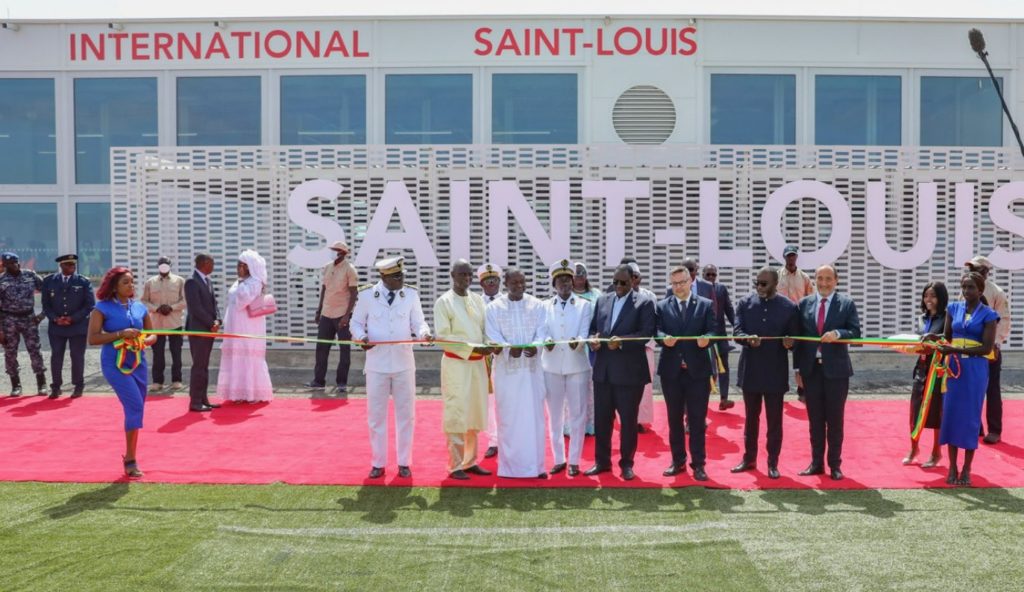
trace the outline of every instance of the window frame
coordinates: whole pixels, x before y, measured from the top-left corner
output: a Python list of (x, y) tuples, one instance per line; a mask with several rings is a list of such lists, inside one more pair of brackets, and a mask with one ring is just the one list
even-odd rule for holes
[[(905, 146), (921, 147), (929, 149), (943, 148), (943, 146), (922, 146), (920, 137), (922, 116), (921, 107), (922, 94), (921, 84), (924, 77), (988, 78), (986, 70), (966, 69), (929, 69), (924, 68), (912, 70), (914, 97), (914, 115), (912, 123), (912, 142), (904, 142)], [(1012, 71), (1004, 68), (993, 68), (993, 73), (997, 79), (1002, 78), (1001, 90), (1008, 106), (1014, 105), (1017, 99), (1015, 90), (1016, 80), (1013, 76)], [(998, 145), (976, 147), (991, 149), (1008, 148), (1016, 144), (1012, 129), (1000, 105), (1001, 137), (1002, 143)], [(970, 146), (950, 146), (954, 148), (966, 148)]]
[[(577, 110), (576, 124), (577, 136), (576, 144), (585, 144), (589, 142), (589, 129), (585, 129), (585, 118), (584, 111), (587, 110), (587, 117), (591, 114), (587, 104), (583, 99), (586, 83), (585, 68), (579, 67), (551, 67), (539, 69), (535, 67), (490, 67), (485, 69), (483, 73), (484, 77), (480, 109), (483, 128), (483, 142), (487, 144), (495, 144), (493, 136), (493, 120), (492, 113), (494, 96), (493, 85), (493, 79), (494, 75), (515, 74), (576, 74), (577, 88), (576, 106)], [(543, 144), (553, 146), (567, 144)], [(609, 126), (611, 116), (609, 112)], [(501, 144), (505, 145), (518, 145), (516, 144)]]
[(705, 86), (702, 93), (703, 105), (698, 105), (698, 110), (702, 111), (700, 136), (702, 144), (710, 146), (730, 146), (735, 144), (711, 144), (712, 89), (712, 75), (729, 74), (727, 75), (770, 75), (795, 76), (794, 108), (795, 118), (794, 144), (750, 144), (756, 146), (765, 146), (778, 148), (799, 146), (807, 143), (807, 125), (806, 121), (808, 116), (807, 86), (808, 82), (807, 68), (763, 67), (751, 67), (736, 66), (732, 67), (705, 67), (702, 81)]

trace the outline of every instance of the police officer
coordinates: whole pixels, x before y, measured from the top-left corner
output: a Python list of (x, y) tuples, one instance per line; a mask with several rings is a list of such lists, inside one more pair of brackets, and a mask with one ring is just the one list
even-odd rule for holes
[(374, 342), (407, 340), (411, 339), (431, 340), (431, 331), (425, 321), (418, 293), (415, 289), (404, 284), (404, 257), (380, 260), (375, 266), (381, 276), (380, 281), (360, 292), (350, 323), (353, 340), (366, 343), (362, 348), (367, 350), (364, 367), (367, 389), (367, 414), (372, 455), (369, 478), (374, 479), (384, 476), (387, 457), (387, 438), (388, 398), (394, 399), (395, 433), (399, 477), (408, 478), (412, 475), (410, 467), (412, 451), (415, 408), (415, 361), (411, 344), (373, 345)]
[(89, 279), (76, 273), (78, 256), (73, 253), (56, 258), (60, 271), (49, 276), (43, 281), (42, 300), (43, 312), (49, 320), (48, 335), (51, 351), (51, 383), (50, 400), (60, 397), (63, 380), (62, 373), (65, 349), (70, 345), (73, 391), (71, 398), (81, 397), (84, 390), (84, 362), (89, 316), (95, 305), (95, 299)]
[(17, 355), (19, 341), (23, 338), (31, 360), (31, 364), (37, 380), (38, 394), (44, 395), (48, 392), (44, 365), (40, 350), (38, 327), (45, 315), (34, 315), (34, 293), (42, 288), (43, 280), (33, 271), (21, 269), (19, 257), (15, 253), (5, 252), (0, 256), (5, 272), (0, 279), (0, 339), (3, 343), (5, 356), (5, 369), (10, 379), (12, 389), (11, 396), (18, 396), (22, 394)]

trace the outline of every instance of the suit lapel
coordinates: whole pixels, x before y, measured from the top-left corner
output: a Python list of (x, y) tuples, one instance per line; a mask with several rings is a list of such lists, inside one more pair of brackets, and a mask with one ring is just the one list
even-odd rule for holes
[[(633, 310), (634, 306), (634, 301), (637, 296), (636, 292), (631, 292), (628, 298), (626, 298), (621, 310), (612, 327), (612, 335), (616, 335), (616, 329), (621, 323), (627, 314), (629, 312)], [(612, 309), (610, 315), (614, 310), (614, 298), (612, 301)]]
[(830, 303), (826, 312), (826, 317), (824, 325), (824, 331), (827, 332), (833, 330), (833, 326), (836, 317), (839, 313), (840, 301), (836, 292), (833, 292)]

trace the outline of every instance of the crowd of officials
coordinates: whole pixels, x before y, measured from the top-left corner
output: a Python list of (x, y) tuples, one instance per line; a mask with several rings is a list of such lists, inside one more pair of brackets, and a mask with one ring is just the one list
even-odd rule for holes
[[(746, 412), (743, 459), (731, 472), (755, 470), (761, 411), (767, 427), (767, 477), (779, 478), (783, 399), (793, 377), (808, 414), (811, 463), (800, 475), (827, 474), (841, 480), (845, 404), (853, 371), (846, 340), (861, 338), (857, 306), (838, 290), (839, 277), (833, 266), (818, 267), (813, 278), (797, 267), (798, 249), (787, 245), (784, 267), (760, 269), (752, 292), (734, 305), (714, 266), (688, 259), (670, 272), (668, 292), (662, 297), (641, 286), (643, 275), (635, 260), (625, 258), (605, 291), (590, 286), (585, 264), (562, 260), (549, 270), (553, 296), (527, 295), (523, 271), (456, 261), (450, 271), (452, 287), (434, 303), (435, 332), (426, 324), (417, 290), (405, 283), (402, 257), (377, 262), (378, 282), (361, 288), (344, 241), (330, 245), (337, 257), (324, 268), (315, 320), (318, 339), (311, 389), (326, 390), (330, 340), (354, 341), (364, 348), (371, 452), (371, 479), (386, 473), (388, 399), (394, 401), (398, 475), (411, 477), (416, 366), (411, 343), (374, 345), (392, 341), (440, 342), (442, 349), (441, 388), (452, 479), (490, 473), (477, 464), (477, 434), (488, 433), (486, 457), (498, 455), (498, 476), (537, 479), (564, 471), (578, 476), (583, 437), (595, 435), (595, 464), (584, 472), (590, 476), (611, 470), (612, 425), (619, 423), (621, 477), (631, 481), (638, 434), (651, 427), (651, 383), (657, 374), (666, 400), (672, 461), (663, 474), (671, 477), (692, 470), (695, 481), (707, 481), (705, 444), (708, 403), (717, 390), (720, 410), (730, 409), (728, 351), (741, 348), (736, 377)], [(39, 395), (62, 397), (64, 353), (71, 354), (71, 399), (84, 392), (84, 355), (87, 344), (102, 346), (101, 369), (125, 407), (125, 474), (137, 478), (136, 448), (146, 394), (183, 390), (182, 347), (186, 331), (191, 355), (189, 411), (206, 413), (220, 406), (208, 399), (208, 367), (216, 333), (264, 335), (266, 315), (277, 309), (267, 291), (266, 262), (255, 251), (240, 254), (223, 319), (210, 278), (216, 265), (211, 255), (199, 254), (189, 279), (173, 274), (169, 258), (158, 259), (158, 272), (138, 291), (129, 268), (111, 268), (94, 294), (90, 280), (76, 273), (76, 255), (57, 257), (60, 270), (44, 279), (21, 267), (17, 254), (3, 252), (0, 280), (0, 332), (12, 397), (23, 393), (17, 354), (20, 340), (26, 343)], [(913, 373), (910, 422), (934, 431), (931, 453), (922, 466), (935, 467), (947, 445), (950, 484), (970, 484), (971, 461), (979, 439), (996, 444), (1001, 438), (1000, 346), (1009, 334), (1009, 307), (1005, 293), (987, 277), (993, 266), (985, 257), (967, 261), (956, 302), (941, 282), (932, 282), (921, 291), (918, 346), (905, 348), (919, 357)], [(266, 402), (274, 397), (262, 339), (226, 339), (222, 349), (217, 395), (229, 402)], [(932, 352), (948, 356), (949, 376), (929, 398), (924, 391)], [(333, 390), (346, 393), (351, 346), (341, 343)], [(47, 381), (37, 326), (48, 318), (51, 381)], [(914, 463), (920, 447), (915, 437), (903, 464)], [(556, 462), (548, 471), (543, 465), (548, 445)], [(42, 292), (42, 313), (35, 314), (35, 293)], [(153, 350), (151, 382), (144, 348)], [(475, 278), (484, 295), (469, 290)], [(787, 339), (783, 336), (816, 337), (815, 341)], [(981, 413), (987, 399), (986, 434)], [(662, 352), (655, 367), (655, 344)]]

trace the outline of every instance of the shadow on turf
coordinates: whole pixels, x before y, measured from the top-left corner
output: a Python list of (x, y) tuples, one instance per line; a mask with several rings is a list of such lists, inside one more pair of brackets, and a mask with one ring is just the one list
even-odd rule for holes
[[(1024, 513), (1024, 499), (1013, 495), (1006, 488), (990, 488), (954, 487), (950, 488), (938, 488), (926, 490), (936, 494), (956, 499), (966, 506), (962, 511), (981, 511), (1020, 514)], [(977, 484), (985, 484), (976, 476), (971, 478)]]
[(92, 490), (77, 494), (66, 500), (64, 504), (46, 509), (44, 513), (49, 519), (58, 520), (74, 516), (83, 512), (109, 508), (129, 492), (129, 485), (128, 481), (117, 481), (109, 484), (102, 489)]
[(774, 505), (777, 512), (796, 512), (809, 515), (820, 515), (841, 512), (856, 512), (879, 518), (891, 518), (905, 509), (903, 504), (885, 498), (880, 491), (872, 489), (854, 490), (791, 490), (773, 489), (761, 491), (759, 496), (761, 500)]

